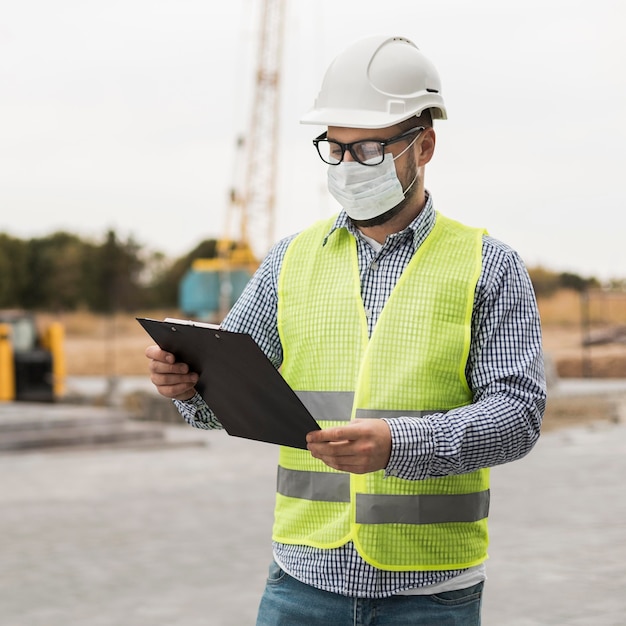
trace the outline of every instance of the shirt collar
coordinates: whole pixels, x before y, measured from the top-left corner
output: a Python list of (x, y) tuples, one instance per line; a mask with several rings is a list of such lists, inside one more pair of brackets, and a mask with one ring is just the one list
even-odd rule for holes
[[(408, 231), (412, 231), (415, 250), (421, 245), (431, 231), (435, 223), (436, 215), (433, 205), (432, 197), (427, 190), (425, 206), (415, 219), (408, 225), (404, 231), (390, 235), (390, 237), (396, 237)], [(335, 231), (344, 228), (354, 236), (358, 238), (358, 230), (353, 224), (343, 209), (338, 215), (333, 225), (323, 240), (322, 246), (325, 246), (328, 240)]]

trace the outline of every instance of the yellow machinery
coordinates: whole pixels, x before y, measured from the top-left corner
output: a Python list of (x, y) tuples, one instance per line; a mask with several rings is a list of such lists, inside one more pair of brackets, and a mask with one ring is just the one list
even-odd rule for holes
[(201, 258), (194, 261), (191, 267), (185, 274), (179, 286), (179, 307), (186, 316), (200, 320), (221, 320), (234, 303), (258, 266), (258, 262), (250, 246), (246, 243), (223, 239), (218, 242), (217, 250), (218, 256), (211, 258)]
[(55, 322), (49, 325), (43, 333), (39, 333), (34, 316), (28, 312), (18, 311), (0, 311), (0, 402), (15, 401), (50, 402), (64, 395), (66, 373), (63, 347), (64, 333), (63, 325)]

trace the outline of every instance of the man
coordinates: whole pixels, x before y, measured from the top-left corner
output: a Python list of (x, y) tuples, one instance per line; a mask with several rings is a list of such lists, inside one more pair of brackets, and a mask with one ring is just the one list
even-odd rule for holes
[[(222, 325), (225, 329), (250, 333), (312, 412), (323, 428), (308, 435), (308, 450), (280, 449), (274, 532), (274, 557), (257, 624), (425, 624), (479, 625), (487, 546), (489, 468), (527, 455), (538, 438), (545, 401), (540, 325), (532, 286), (519, 256), (503, 243), (437, 213), (424, 186), (424, 168), (435, 152), (433, 120), (447, 118), (437, 71), (412, 42), (403, 38), (371, 37), (353, 44), (330, 65), (314, 107), (301, 121), (328, 127), (313, 143), (328, 168), (328, 189), (344, 209), (337, 215), (275, 245)], [(193, 386), (198, 376), (154, 346), (147, 349), (152, 380), (162, 395), (173, 398), (187, 422), (202, 429), (221, 427)]]

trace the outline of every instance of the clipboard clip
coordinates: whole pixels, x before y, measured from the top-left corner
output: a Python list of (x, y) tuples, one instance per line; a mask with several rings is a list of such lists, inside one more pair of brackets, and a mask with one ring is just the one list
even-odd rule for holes
[[(199, 327), (211, 329), (218, 331), (221, 330), (221, 325), (204, 322), (167, 317), (163, 321), (167, 323)], [(175, 333), (178, 329), (175, 326), (171, 326), (171, 330)], [(219, 335), (216, 332), (215, 336), (219, 339)]]

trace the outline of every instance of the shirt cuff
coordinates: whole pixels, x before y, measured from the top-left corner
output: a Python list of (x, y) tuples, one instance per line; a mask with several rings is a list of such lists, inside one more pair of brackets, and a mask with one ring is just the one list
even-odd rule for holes
[(223, 427), (215, 415), (197, 391), (190, 399), (183, 401), (174, 399), (173, 402), (180, 414), (187, 423), (194, 427), (204, 429), (222, 429)]
[(427, 418), (404, 417), (396, 418), (383, 418), (390, 428), (392, 444), (390, 458), (385, 471), (385, 477), (394, 477), (409, 480), (423, 480), (430, 476), (431, 463), (435, 457), (436, 443), (434, 428)]

